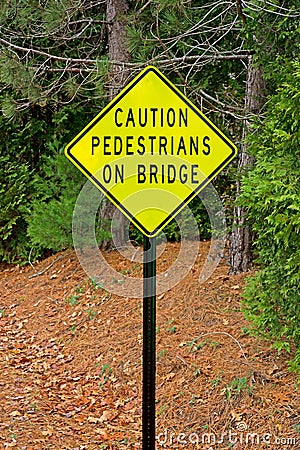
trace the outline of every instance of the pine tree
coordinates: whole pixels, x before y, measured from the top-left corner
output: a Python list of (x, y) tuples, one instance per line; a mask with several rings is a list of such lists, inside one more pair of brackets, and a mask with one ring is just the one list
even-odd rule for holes
[(98, 102), (99, 106), (103, 105), (103, 95), (108, 70), (107, 45), (107, 27), (105, 5), (101, 2), (75, 2), (71, 0), (63, 0), (59, 2), (51, 0), (45, 2), (20, 0), (17, 7), (13, 2), (1, 1), (0, 26), (0, 84), (2, 88), (1, 108), (5, 116), (10, 117), (34, 105), (41, 108), (51, 108), (72, 103), (73, 106)]
[(241, 177), (255, 165), (255, 159), (253, 155), (249, 155), (247, 148), (247, 136), (253, 132), (252, 124), (259, 119), (263, 119), (263, 112), (266, 98), (281, 81), (274, 76), (272, 84), (267, 83), (268, 73), (268, 65), (278, 58), (278, 55), (283, 55), (283, 59), (297, 55), (297, 41), (294, 40), (298, 24), (297, 19), (300, 15), (291, 1), (287, 6), (273, 4), (271, 9), (268, 3), (255, 4), (248, 13), (246, 3), (244, 8), (241, 2), (238, 2), (239, 15), (243, 23), (246, 42), (252, 54), (248, 61), (245, 98), (245, 118), (243, 130), (241, 149), (238, 162), (238, 171), (236, 185), (236, 204), (234, 208), (234, 218), (231, 236), (230, 253), (231, 273), (240, 273), (249, 270), (253, 265), (254, 233), (247, 221), (247, 209), (239, 203), (239, 199), (241, 188)]
[[(300, 334), (299, 330), (300, 304), (299, 282), (300, 272), (300, 156), (299, 148), (300, 140), (299, 126), (300, 122), (299, 104), (300, 88), (300, 63), (284, 61), (269, 77), (269, 81), (282, 79), (276, 93), (271, 96), (266, 108), (264, 120), (256, 125), (256, 132), (250, 137), (248, 150), (255, 159), (255, 166), (243, 179), (240, 202), (242, 206), (248, 210), (248, 222), (253, 228), (256, 234), (256, 249), (259, 267), (254, 276), (248, 280), (244, 302), (244, 308), (247, 316), (252, 320), (257, 332), (272, 339), (276, 348), (290, 352), (292, 348), (291, 344), (296, 344), (297, 349), (290, 367), (300, 372)], [(278, 64), (282, 58), (278, 57)], [(274, 61), (271, 65), (274, 70)]]

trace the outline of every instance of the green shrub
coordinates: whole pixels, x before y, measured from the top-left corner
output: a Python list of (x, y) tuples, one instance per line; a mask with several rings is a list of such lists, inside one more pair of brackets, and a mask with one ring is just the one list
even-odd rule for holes
[[(76, 133), (82, 129), (82, 124), (90, 118), (93, 114), (90, 109), (70, 106), (66, 106), (55, 112), (50, 108), (42, 108), (35, 105), (30, 110), (18, 114), (15, 120), (8, 120), (0, 114), (0, 133), (2, 138), (0, 148), (0, 260), (10, 262), (25, 262), (32, 247), (32, 259), (40, 253), (43, 248), (61, 249), (71, 244), (71, 210), (84, 179), (76, 169), (66, 161), (64, 156), (58, 156), (64, 146)], [(31, 224), (30, 231), (30, 239), (27, 238), (27, 223)]]
[(58, 200), (53, 199), (48, 202), (35, 200), (32, 204), (31, 207), (32, 212), (30, 216), (27, 216), (28, 224), (28, 228), (27, 232), (29, 237), (31, 246), (35, 248), (36, 250), (35, 254), (41, 253), (42, 250), (49, 249), (57, 251), (72, 247), (72, 236), (71, 232), (72, 228), (72, 215), (75, 201), (65, 197), (62, 195)]
[(299, 131), (300, 115), (299, 105), (300, 93), (300, 64), (294, 64), (286, 70), (284, 83), (269, 103), (265, 119), (250, 140), (250, 151), (256, 158), (255, 166), (244, 179), (241, 201), (244, 207), (248, 208), (249, 219), (257, 236), (256, 245), (260, 270), (248, 280), (244, 302), (245, 312), (248, 318), (252, 320), (257, 332), (274, 340), (274, 347), (290, 351), (292, 343), (296, 345), (296, 353), (291, 363), (291, 369), (300, 371), (300, 202), (300, 135)]
[(12, 263), (17, 262), (27, 257), (29, 251), (26, 233), (26, 226), (25, 213), (31, 199), (32, 183), (32, 174), (27, 164), (19, 164), (19, 161), (10, 161), (11, 158), (0, 156), (0, 196), (1, 200), (0, 217), (0, 260)]
[(46, 249), (57, 251), (72, 247), (72, 216), (77, 196), (84, 182), (84, 176), (62, 155), (57, 154), (55, 157), (45, 157), (42, 166), (41, 171), (34, 178), (36, 193), (31, 203), (30, 208), (26, 217), (28, 224), (27, 232), (30, 244), (38, 253)]
[[(34, 179), (37, 193), (30, 206), (30, 211), (27, 215), (28, 228), (27, 232), (29, 239), (30, 245), (35, 248), (35, 254), (47, 249), (55, 252), (73, 247), (72, 230), (72, 222), (75, 204), (79, 193), (86, 179), (80, 171), (63, 155), (57, 154), (56, 156), (44, 158), (44, 163), (41, 171)], [(109, 238), (110, 234), (105, 231), (99, 222), (100, 218), (96, 224), (96, 236), (99, 246), (102, 241)], [(82, 221), (87, 213), (87, 207), (90, 205), (84, 205), (85, 211), (80, 220)], [(90, 221), (87, 217), (87, 226), (90, 226)], [(81, 222), (81, 226), (84, 230), (85, 224)], [(87, 241), (83, 233), (83, 242)]]

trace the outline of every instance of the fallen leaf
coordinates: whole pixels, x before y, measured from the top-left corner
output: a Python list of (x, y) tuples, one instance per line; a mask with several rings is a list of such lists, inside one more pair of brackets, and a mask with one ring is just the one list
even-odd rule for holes
[(14, 417), (23, 415), (17, 410), (14, 411), (13, 410), (11, 414), (10, 412), (10, 416)]
[(95, 431), (97, 433), (104, 439), (102, 440), (107, 440), (109, 439), (109, 435), (106, 431), (105, 429), (96, 428)]
[(100, 422), (100, 419), (96, 417), (92, 417), (90, 415), (87, 419), (88, 422), (92, 423), (96, 423)]
[(289, 394), (288, 394), (284, 392), (273, 393), (274, 401), (275, 404), (289, 403), (290, 401), (290, 399)]
[(101, 422), (105, 422), (103, 421), (111, 420), (109, 419), (113, 416), (112, 415), (111, 411), (107, 410), (105, 410), (102, 414), (99, 420)]
[(240, 422), (242, 419), (242, 414), (236, 412), (236, 411), (233, 410), (230, 412), (234, 421)]
[(174, 378), (176, 374), (172, 372), (170, 373), (166, 376), (166, 380), (168, 381)]
[(101, 422), (102, 422), (114, 419), (119, 413), (117, 412), (119, 411), (108, 410), (104, 410), (99, 420)]
[(273, 364), (275, 365), (269, 370), (268, 369), (268, 374), (271, 375), (273, 375), (279, 368), (277, 364)]
[(52, 430), (48, 429), (49, 430), (44, 430), (40, 433), (44, 436), (52, 436), (53, 433)]

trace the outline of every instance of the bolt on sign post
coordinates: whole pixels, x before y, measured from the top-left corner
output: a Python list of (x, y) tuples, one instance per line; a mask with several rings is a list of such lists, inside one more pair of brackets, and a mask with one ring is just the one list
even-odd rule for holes
[(140, 72), (66, 147), (65, 154), (87, 177), (144, 235), (143, 292), (143, 447), (145, 449), (155, 449), (155, 333), (156, 265), (156, 235), (237, 155), (237, 149), (227, 137), (157, 69), (149, 66)]

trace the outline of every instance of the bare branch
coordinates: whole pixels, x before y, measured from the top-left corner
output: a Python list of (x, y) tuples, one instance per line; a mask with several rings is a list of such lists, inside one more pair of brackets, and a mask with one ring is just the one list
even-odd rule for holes
[(2, 38), (0, 38), (0, 42), (4, 44), (9, 47), (13, 48), (22, 52), (38, 54), (39, 55), (44, 56), (51, 59), (60, 61), (69, 62), (71, 61), (77, 63), (95, 64), (97, 60), (87, 59), (73, 58), (69, 58), (61, 57), (56, 55), (52, 55), (46, 52), (32, 48), (21, 47), (21, 46), (12, 43)]
[[(129, 67), (139, 67), (150, 64), (156, 62), (162, 65), (166, 65), (167, 63), (182, 62), (205, 60), (244, 60), (249, 58), (250, 52), (244, 51), (240, 53), (223, 52), (223, 54), (218, 52), (207, 54), (177, 57), (170, 58), (161, 60), (157, 57), (152, 58), (148, 62), (144, 64), (138, 63), (133, 63), (114, 61), (110, 61), (111, 64), (124, 66)], [(83, 58), (61, 57), (56, 55), (50, 54), (44, 51), (26, 47), (22, 47), (13, 43), (9, 42), (2, 38), (0, 38), (0, 42), (13, 49), (18, 50), (27, 54), (33, 53), (39, 55), (44, 56), (52, 60), (56, 60), (68, 63), (69, 64), (74, 63), (91, 64), (95, 64), (98, 62), (107, 62), (107, 60)]]

